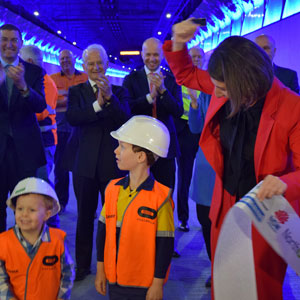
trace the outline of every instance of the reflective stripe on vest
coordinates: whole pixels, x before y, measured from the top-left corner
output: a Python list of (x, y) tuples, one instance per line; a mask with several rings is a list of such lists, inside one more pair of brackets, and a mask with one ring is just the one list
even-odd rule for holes
[(154, 186), (152, 191), (142, 190), (131, 200), (124, 213), (121, 225), (120, 232), (118, 250), (118, 256), (117, 253), (116, 236), (117, 218), (117, 204), (120, 186), (114, 184), (121, 179), (117, 179), (110, 182), (105, 191), (106, 233), (106, 237), (104, 253), (104, 263), (105, 273), (109, 282), (125, 286), (143, 287), (147, 288), (151, 286), (154, 277), (155, 265), (155, 253), (157, 225), (157, 213), (165, 201), (171, 201), (171, 189), (155, 181)]
[(55, 115), (56, 114), (56, 110), (52, 108), (49, 104), (47, 104), (47, 108), (46, 108), (50, 115)]
[(57, 129), (57, 125), (55, 124), (51, 125), (48, 125), (40, 126), (40, 131), (43, 132), (49, 131), (53, 129)]
[[(182, 86), (182, 96), (184, 112), (181, 118), (185, 120), (188, 120), (188, 117), (190, 106), (191, 101), (190, 96), (188, 93), (188, 89), (184, 86)], [(197, 98), (199, 97), (200, 93), (200, 91), (197, 91)]]

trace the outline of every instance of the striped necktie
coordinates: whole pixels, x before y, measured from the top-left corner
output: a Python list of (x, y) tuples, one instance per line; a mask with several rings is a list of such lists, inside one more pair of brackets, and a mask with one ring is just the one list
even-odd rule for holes
[(94, 83), (93, 88), (96, 99), (97, 101), (98, 97), (99, 89), (96, 83), (95, 85)]

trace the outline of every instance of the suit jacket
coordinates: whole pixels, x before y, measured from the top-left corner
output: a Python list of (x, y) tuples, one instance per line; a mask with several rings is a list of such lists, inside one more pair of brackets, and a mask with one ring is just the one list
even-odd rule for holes
[(277, 78), (286, 86), (290, 88), (291, 90), (299, 94), (299, 85), (298, 81), (297, 72), (293, 70), (286, 68), (280, 67), (274, 64), (273, 65), (274, 69), (274, 73)]
[[(273, 85), (266, 97), (260, 121), (255, 144), (254, 155), (255, 174), (257, 182), (261, 181), (269, 174), (278, 176), (288, 185), (285, 195), (286, 198), (299, 214), (300, 174), (300, 97), (288, 89), (276, 78), (274, 78)], [(216, 98), (214, 92), (214, 86), (211, 81), (208, 72), (199, 69), (193, 66), (188, 54), (187, 49), (175, 52), (171, 52), (171, 43), (165, 43), (164, 48), (165, 56), (176, 77), (177, 82), (194, 89), (201, 90), (212, 95), (200, 141), (200, 145), (208, 161), (214, 169), (216, 173), (216, 180), (210, 213), (210, 217), (213, 222), (217, 222), (219, 216), (222, 209), (223, 188), (222, 184), (223, 168), (223, 160), (222, 149), (220, 141), (220, 128), (218, 120), (217, 113), (228, 99), (226, 98)]]
[(2, 162), (6, 149), (7, 141), (10, 135), (11, 136), (15, 145), (18, 157), (21, 164), (20, 166), (21, 170), (34, 170), (46, 163), (44, 151), (44, 147), (42, 142), (40, 130), (38, 125), (35, 113), (41, 113), (46, 107), (44, 92), (44, 70), (37, 66), (28, 63), (20, 59), (20, 62), (23, 63), (25, 70), (25, 80), (29, 89), (29, 95), (24, 98), (14, 84), (9, 105), (8, 104), (7, 93), (5, 80), (0, 87), (0, 163)]
[(66, 114), (67, 121), (75, 128), (68, 143), (66, 151), (66, 157), (68, 161), (68, 169), (80, 176), (91, 178), (95, 178), (97, 166), (103, 168), (100, 178), (101, 181), (107, 181), (119, 175), (120, 173), (117, 167), (114, 152), (119, 142), (111, 137), (110, 132), (116, 130), (129, 119), (130, 115), (129, 103), (129, 97), (128, 93), (124, 88), (112, 85), (112, 90), (113, 94), (108, 105), (105, 105), (101, 111), (96, 113), (93, 107), (93, 102), (96, 101), (93, 89), (88, 81), (69, 88), (68, 102), (68, 106)]
[[(166, 89), (162, 96), (158, 96), (156, 110), (157, 108), (157, 119), (163, 122), (168, 128), (170, 135), (170, 145), (168, 154), (168, 158), (173, 158), (180, 155), (180, 151), (175, 127), (173, 117), (178, 118), (183, 114), (183, 107), (181, 89), (176, 83), (174, 77), (166, 72), (164, 82)], [(131, 97), (129, 103), (131, 111), (133, 115), (147, 115), (152, 116), (152, 104), (149, 104), (146, 95), (150, 92), (146, 73), (143, 67), (142, 69), (133, 72), (125, 77), (123, 84), (123, 86), (127, 88)]]

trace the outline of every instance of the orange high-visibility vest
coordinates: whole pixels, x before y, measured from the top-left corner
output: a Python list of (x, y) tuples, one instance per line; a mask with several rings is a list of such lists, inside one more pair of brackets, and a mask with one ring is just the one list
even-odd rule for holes
[(106, 189), (105, 196), (105, 210), (106, 236), (104, 254), (104, 263), (105, 273), (109, 283), (117, 283), (123, 286), (142, 287), (147, 288), (151, 286), (154, 277), (155, 267), (156, 234), (157, 230), (157, 215), (159, 210), (166, 201), (171, 201), (171, 189), (155, 181), (154, 186), (152, 191), (142, 190), (135, 196), (129, 204), (124, 213), (120, 230), (119, 244), (117, 254), (116, 237), (117, 215), (117, 204), (120, 186), (114, 184), (121, 179), (111, 180)]
[(9, 279), (12, 290), (17, 299), (31, 300), (35, 299), (52, 300), (57, 299), (60, 287), (61, 273), (61, 262), (60, 258), (64, 251), (64, 239), (66, 235), (64, 232), (58, 229), (49, 228), (51, 241), (49, 242), (42, 242), (36, 254), (32, 260), (27, 254), (17, 237), (13, 229), (8, 230), (0, 235), (0, 243), (1, 247), (0, 256), (0, 260), (4, 260), (6, 272), (9, 276)]
[[(47, 74), (45, 74), (44, 79), (44, 86), (45, 96), (47, 107), (42, 113), (37, 113), (36, 116), (39, 123), (40, 129), (42, 133), (43, 139), (45, 133), (48, 132), (52, 131), (53, 139), (53, 145), (57, 145), (57, 136), (56, 113), (56, 108), (58, 96), (58, 93), (57, 88), (53, 79)], [(44, 144), (45, 146), (49, 146), (51, 145), (46, 145), (45, 142), (49, 142), (48, 140), (44, 140)]]

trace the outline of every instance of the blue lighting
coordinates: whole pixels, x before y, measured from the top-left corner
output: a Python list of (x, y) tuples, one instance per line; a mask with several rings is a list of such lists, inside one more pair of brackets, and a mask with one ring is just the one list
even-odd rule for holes
[(240, 36), (241, 34), (242, 23), (242, 19), (241, 18), (237, 20), (236, 19), (233, 23), (232, 21), (231, 35), (235, 35)]
[(244, 13), (247, 14), (252, 11), (254, 7), (251, 1), (247, 2), (243, 1), (241, 1), (241, 4), (243, 8)]
[(213, 33), (217, 32), (219, 31), (219, 27), (215, 22), (213, 26), (210, 22), (207, 22), (207, 29), (209, 30)]
[(281, 16), (281, 13), (283, 5), (283, 1), (281, 0), (269, 0), (266, 11), (265, 16), (264, 22), (263, 26), (266, 26), (280, 20)]
[[(43, 53), (43, 61), (47, 63), (53, 64), (59, 66), (59, 62), (58, 58), (60, 53), (62, 49), (69, 49), (73, 52), (75, 60), (75, 68), (81, 71), (83, 71), (81, 56), (80, 50), (70, 45), (49, 33), (34, 25), (26, 20), (22, 20), (27, 24), (28, 31), (34, 34), (30, 34), (27, 32), (21, 32), (24, 45), (34, 45), (38, 47)], [(106, 74), (114, 77), (123, 78), (130, 73), (124, 70), (120, 70), (116, 68), (110, 67), (107, 70)], [(9, 23), (13, 23), (17, 16), (9, 11), (9, 16), (6, 16), (6, 21), (0, 19), (0, 26), (4, 25), (8, 21)], [(59, 48), (55, 43), (59, 44), (60, 46)], [(52, 42), (48, 42), (49, 39)], [(39, 32), (38, 36), (36, 33)]]
[(189, 42), (187, 46), (188, 50), (189, 49), (198, 45), (202, 43), (204, 39), (201, 35), (202, 34), (197, 34), (194, 39)]
[(219, 43), (221, 42), (226, 38), (230, 36), (230, 26), (225, 27), (220, 33), (219, 36)]
[(253, 10), (246, 15), (242, 26), (242, 35), (245, 35), (261, 28), (264, 15), (264, 8), (265, 7), (261, 6), (259, 7), (258, 7)]
[(289, 16), (293, 15), (300, 12), (300, 0), (286, 0), (285, 5), (284, 11), (283, 14), (283, 18), (285, 18)]
[[(278, 15), (278, 10), (280, 15), (281, 10), (278, 4), (281, 0), (269, 0), (267, 6), (264, 0), (233, 0), (229, 7), (225, 4), (223, 4), (219, 7), (224, 16), (222, 20), (215, 15), (210, 15), (206, 27), (208, 31), (199, 30), (199, 34), (195, 36), (195, 38), (188, 43), (188, 48), (200, 44), (204, 44), (205, 51), (209, 51), (213, 49), (226, 38), (233, 35), (245, 35), (259, 29), (263, 26), (263, 20), (265, 20), (265, 24), (273, 23), (275, 19), (272, 15)], [(297, 8), (297, 12), (300, 11), (300, 0), (286, 0), (286, 4), (289, 3), (295, 9), (294, 1), (298, 3)], [(274, 4), (276, 4), (277, 8), (274, 8)], [(293, 2), (293, 5), (290, 3)], [(266, 14), (266, 17), (263, 15)]]
[(239, 20), (237, 19), (241, 18), (243, 11), (240, 5), (236, 5), (235, 7), (235, 11), (230, 10), (227, 6), (223, 5), (220, 8), (224, 14), (224, 15), (229, 17), (230, 19), (235, 20)]
[(113, 77), (124, 78), (127, 74), (128, 76), (129, 72), (115, 69), (109, 67), (106, 72), (106, 75), (113, 76)]

